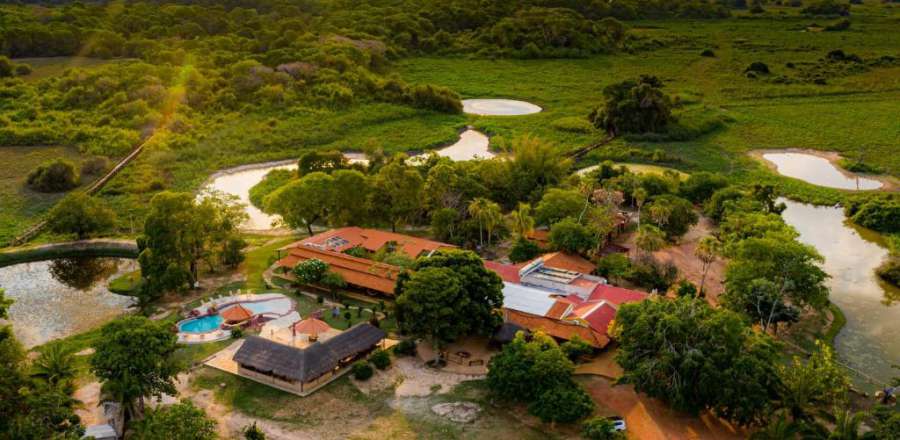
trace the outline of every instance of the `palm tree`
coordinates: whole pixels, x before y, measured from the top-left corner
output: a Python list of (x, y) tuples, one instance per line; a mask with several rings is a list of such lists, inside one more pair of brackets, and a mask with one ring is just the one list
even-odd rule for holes
[(640, 227), (641, 221), (641, 209), (646, 200), (648, 196), (647, 191), (643, 188), (638, 188), (634, 191), (633, 196), (634, 200), (637, 206), (638, 212), (638, 227)]
[(695, 254), (702, 264), (702, 274), (699, 289), (700, 295), (704, 292), (705, 279), (711, 265), (717, 258), (720, 248), (720, 242), (715, 237), (709, 236), (703, 238), (698, 244), (695, 250)]
[(834, 409), (837, 414), (834, 427), (827, 440), (858, 440), (862, 438), (860, 434), (860, 429), (867, 416), (866, 412), (859, 412), (853, 413), (848, 410), (839, 411), (837, 408)]
[(491, 236), (494, 229), (501, 222), (502, 218), (501, 210), (498, 204), (485, 198), (476, 198), (468, 205), (468, 212), (479, 224), (480, 246), (484, 244), (483, 230), (487, 228), (488, 238), (488, 246), (491, 242)]
[(510, 229), (517, 238), (525, 238), (534, 228), (535, 220), (531, 213), (532, 208), (529, 204), (519, 202), (517, 209), (509, 213), (508, 218)]
[(32, 377), (39, 378), (54, 386), (69, 384), (76, 376), (78, 371), (74, 361), (74, 356), (72, 352), (61, 344), (52, 344), (46, 348), (34, 362), (32, 366)]
[(487, 205), (491, 202), (484, 198), (479, 197), (472, 200), (469, 204), (467, 210), (469, 215), (479, 223), (479, 245), (483, 247), (483, 228), (484, 226), (482, 220), (483, 213), (487, 210)]

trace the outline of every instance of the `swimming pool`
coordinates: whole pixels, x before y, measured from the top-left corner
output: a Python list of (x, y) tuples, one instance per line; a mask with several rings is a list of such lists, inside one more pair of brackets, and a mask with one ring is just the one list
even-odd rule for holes
[(223, 322), (223, 318), (217, 314), (191, 319), (190, 319), (183, 322), (178, 325), (179, 331), (187, 333), (205, 333), (213, 331), (219, 328)]
[(256, 315), (268, 313), (279, 315), (284, 315), (293, 310), (293, 305), (290, 299), (284, 298), (277, 298), (275, 299), (269, 299), (261, 301), (256, 301), (242, 302), (239, 304), (246, 308)]

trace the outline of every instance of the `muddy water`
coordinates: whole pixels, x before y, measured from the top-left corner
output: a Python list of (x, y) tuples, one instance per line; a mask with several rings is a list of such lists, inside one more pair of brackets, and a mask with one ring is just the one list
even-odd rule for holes
[(802, 180), (812, 184), (826, 187), (851, 190), (872, 190), (881, 188), (884, 184), (877, 180), (860, 177), (848, 172), (840, 170), (826, 158), (811, 154), (791, 152), (781, 152), (777, 153), (765, 153), (761, 156), (766, 160), (774, 164), (780, 174)]
[(250, 203), (249, 196), (250, 189), (262, 180), (265, 175), (271, 171), (277, 169), (296, 170), (297, 162), (292, 160), (239, 167), (217, 173), (212, 177), (206, 188), (238, 197), (240, 203), (245, 204), (245, 211), (248, 215), (248, 220), (241, 226), (245, 229), (254, 230), (269, 230), (273, 228), (273, 223), (277, 221), (279, 217), (266, 214)]
[(460, 134), (460, 139), (455, 143), (449, 146), (436, 151), (439, 156), (447, 157), (454, 161), (461, 161), (477, 159), (489, 159), (494, 157), (495, 155), (489, 151), (489, 138), (484, 134), (478, 131), (472, 129), (468, 129)]
[(464, 113), (484, 115), (510, 116), (531, 114), (541, 112), (542, 108), (534, 104), (523, 101), (504, 99), (468, 99), (462, 101)]
[[(242, 225), (242, 229), (264, 231), (273, 229), (273, 225), (280, 217), (266, 214), (250, 203), (249, 196), (250, 189), (262, 180), (270, 171), (278, 169), (297, 170), (297, 164), (295, 160), (284, 161), (247, 165), (220, 171), (214, 174), (206, 185), (205, 189), (217, 191), (238, 197), (239, 202), (245, 205), (245, 211), (248, 215), (248, 220)], [(363, 153), (343, 153), (350, 163), (368, 164), (368, 160)]]
[[(836, 207), (817, 206), (784, 200), (788, 207), (782, 215), (786, 222), (798, 230), (802, 242), (814, 246), (825, 259), (823, 269), (832, 277), (827, 281), (831, 291), (830, 299), (843, 311), (847, 318), (847, 324), (839, 334), (835, 342), (836, 349), (842, 361), (855, 369), (884, 382), (897, 375), (897, 371), (891, 369), (891, 364), (900, 364), (900, 303), (900, 291), (882, 282), (874, 272), (888, 254), (879, 236), (871, 231), (853, 227), (846, 220), (842, 208)], [(858, 376), (855, 381), (859, 387), (870, 390), (875, 388)]]
[(8, 313), (16, 336), (26, 348), (95, 328), (123, 313), (133, 304), (134, 298), (113, 294), (106, 288), (108, 280), (137, 268), (135, 260), (105, 258), (81, 257), (26, 263), (0, 268), (0, 288), (4, 288), (6, 297), (14, 301)]

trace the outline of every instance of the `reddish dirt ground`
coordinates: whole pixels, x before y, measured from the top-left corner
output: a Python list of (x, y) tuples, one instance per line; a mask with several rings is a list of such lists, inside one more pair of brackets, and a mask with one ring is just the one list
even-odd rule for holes
[[(702, 264), (695, 254), (696, 246), (702, 238), (711, 235), (714, 228), (711, 220), (701, 216), (700, 221), (683, 236), (678, 243), (653, 253), (656, 260), (664, 263), (670, 262), (678, 268), (679, 274), (679, 279), (683, 278), (693, 283), (699, 287), (702, 276)], [(709, 302), (714, 305), (718, 303), (717, 298), (724, 290), (724, 279), (726, 262), (720, 258), (711, 264), (707, 274), (704, 286)], [(631, 249), (630, 257), (634, 260), (640, 252), (634, 243), (637, 234), (631, 234), (623, 238), (626, 246)]]
[(595, 376), (578, 378), (598, 404), (598, 415), (617, 415), (625, 419), (628, 439), (651, 440), (688, 440), (701, 439), (720, 440), (745, 439), (750, 434), (746, 431), (735, 427), (709, 414), (694, 417), (673, 411), (660, 401), (636, 393), (631, 385), (612, 386), (611, 380)]

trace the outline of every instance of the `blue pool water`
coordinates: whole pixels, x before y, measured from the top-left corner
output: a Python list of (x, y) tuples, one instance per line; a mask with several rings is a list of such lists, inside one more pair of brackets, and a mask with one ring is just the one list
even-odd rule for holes
[(223, 322), (223, 318), (216, 314), (188, 320), (179, 325), (179, 329), (181, 332), (192, 333), (205, 333), (210, 332), (219, 328)]
[(290, 312), (292, 308), (291, 300), (284, 298), (286, 299), (277, 299), (258, 302), (244, 302), (240, 304), (255, 314), (272, 313), (279, 315), (282, 315)]

